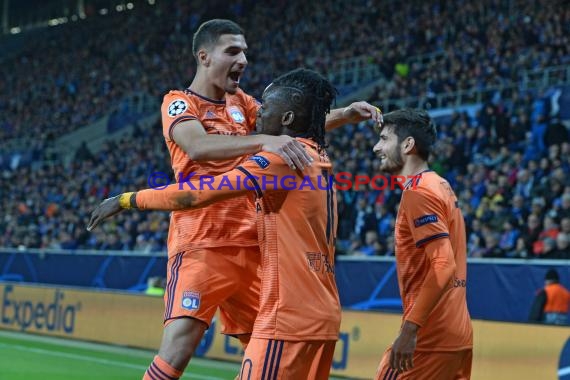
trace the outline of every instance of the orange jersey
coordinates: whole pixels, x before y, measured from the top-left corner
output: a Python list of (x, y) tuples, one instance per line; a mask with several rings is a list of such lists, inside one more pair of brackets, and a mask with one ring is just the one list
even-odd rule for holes
[(415, 304), (416, 299), (430, 267), (430, 263), (425, 253), (425, 245), (436, 239), (450, 239), (456, 266), (454, 278), (429, 316), (424, 326), (418, 330), (417, 351), (451, 351), (472, 348), (472, 328), (466, 302), (466, 235), (464, 221), (456, 196), (447, 181), (432, 171), (422, 172), (418, 178), (411, 181), (403, 192), (395, 227), (396, 259), (399, 285), (404, 309), (403, 320), (409, 316)]
[[(203, 176), (215, 176), (233, 169), (243, 161), (245, 157), (238, 157), (228, 160), (201, 162), (193, 161), (172, 139), (173, 128), (183, 121), (198, 120), (208, 134), (245, 136), (254, 130), (258, 103), (255, 99), (240, 90), (234, 95), (226, 94), (225, 100), (218, 101), (206, 98), (187, 89), (183, 91), (171, 91), (163, 98), (162, 113), (163, 134), (171, 157), (171, 163), (176, 182), (182, 182), (186, 179), (196, 180)], [(220, 202), (200, 210), (186, 210), (172, 212), (168, 240), (168, 251), (170, 256), (182, 251), (199, 248), (225, 246), (252, 246), (257, 244), (257, 237), (255, 227), (255, 213), (252, 203), (245, 197)]]
[(136, 198), (137, 206), (142, 209), (180, 209), (192, 206), (201, 206), (237, 195), (248, 193), (255, 198), (259, 243), (262, 254), (262, 264), (260, 310), (255, 323), (252, 336), (256, 338), (295, 341), (322, 340), (337, 340), (340, 327), (341, 310), (334, 274), (334, 248), (337, 224), (336, 207), (336, 195), (332, 179), (332, 166), (324, 150), (319, 153), (316, 144), (310, 140), (298, 139), (305, 144), (315, 162), (303, 172), (294, 171), (277, 155), (263, 152), (251, 157), (235, 169), (217, 177), (207, 185), (196, 182), (175, 184), (161, 191), (149, 189), (138, 192)]
[[(315, 162), (302, 173), (296, 173), (277, 155), (261, 152), (240, 167), (249, 177), (259, 177), (256, 205), (258, 216), (258, 230), (262, 255), (262, 276), (260, 308), (252, 336), (256, 338), (298, 341), (321, 340), (338, 340), (341, 312), (334, 272), (334, 249), (337, 225), (336, 208), (336, 195), (332, 180), (332, 166), (326, 153), (319, 154), (315, 143), (309, 140), (299, 139), (306, 145)], [(277, 189), (273, 191), (272, 180), (278, 183)]]

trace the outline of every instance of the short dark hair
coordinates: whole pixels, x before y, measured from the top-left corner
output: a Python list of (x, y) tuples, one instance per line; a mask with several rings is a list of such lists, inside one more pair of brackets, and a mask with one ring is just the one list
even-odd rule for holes
[(271, 87), (267, 90), (272, 92), (275, 88), (283, 91), (282, 96), (289, 102), (291, 102), (296, 112), (296, 119), (306, 133), (307, 137), (313, 139), (322, 148), (326, 147), (325, 138), (325, 128), (326, 114), (330, 112), (331, 106), (337, 94), (335, 87), (322, 75), (312, 70), (301, 68), (289, 72), (280, 76), (273, 81)]
[(198, 60), (198, 51), (205, 46), (209, 47), (216, 44), (221, 35), (227, 34), (238, 35), (244, 35), (243, 29), (236, 23), (230, 20), (224, 19), (212, 19), (201, 24), (193, 36), (192, 52), (196, 60)]
[(559, 275), (557, 271), (554, 269), (552, 268), (548, 270), (545, 276), (545, 280), (551, 280), (549, 281), (559, 282)]
[(399, 143), (408, 137), (413, 137), (418, 154), (422, 159), (427, 161), (435, 143), (437, 134), (436, 128), (426, 110), (405, 108), (399, 110), (393, 111), (383, 115), (384, 124), (380, 127), (380, 131), (384, 128), (391, 126), (398, 139)]

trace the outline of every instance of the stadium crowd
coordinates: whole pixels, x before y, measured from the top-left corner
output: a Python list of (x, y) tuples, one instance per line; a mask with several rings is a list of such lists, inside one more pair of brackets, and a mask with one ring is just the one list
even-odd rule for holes
[[(187, 85), (193, 74), (192, 35), (202, 19), (221, 17), (233, 18), (245, 28), (248, 39), (250, 67), (241, 85), (257, 98), (275, 75), (300, 66), (314, 68), (323, 73), (334, 72), (343, 59), (362, 56), (379, 66), (389, 83), (379, 90), (378, 99), (396, 98), (482, 87), (518, 80), (520, 70), (567, 64), (570, 56), (568, 29), (569, 10), (549, 1), (489, 0), (473, 3), (459, 1), (409, 1), (404, 4), (394, 1), (380, 3), (363, 0), (352, 2), (350, 8), (341, 0), (319, 3), (297, 0), (266, 3), (246, 0), (229, 7), (225, 1), (213, 0), (205, 8), (195, 1), (159, 1), (154, 6), (140, 1), (132, 11), (98, 15), (96, 9), (85, 9), (88, 17), (84, 20), (30, 33), (21, 51), (2, 62), (4, 69), (0, 74), (0, 109), (5, 117), (0, 122), (0, 140), (34, 137), (42, 142), (90, 123), (116, 107), (125, 95), (135, 92), (144, 92), (160, 98), (167, 90)], [(412, 58), (436, 53), (437, 57), (422, 64)]]
[[(382, 99), (433, 95), (445, 92), (517, 82), (520, 70), (567, 64), (570, 60), (568, 24), (570, 9), (561, 10), (548, 1), (515, 1), (487, 0), (477, 3), (434, 1), (387, 2), (381, 7), (370, 1), (355, 1), (348, 10), (340, 0), (320, 4), (297, 1), (262, 3), (246, 0), (231, 8), (216, 0), (207, 9), (185, 1), (159, 2), (154, 6), (136, 6), (134, 11), (91, 17), (37, 34), (21, 52), (3, 62), (4, 69), (0, 74), (0, 139), (5, 142), (0, 157), (0, 201), (4, 213), (0, 222), (0, 246), (8, 247), (163, 251), (168, 227), (168, 213), (124, 213), (91, 234), (84, 231), (89, 212), (102, 198), (130, 189), (147, 187), (148, 174), (157, 171), (170, 173), (169, 158), (158, 126), (150, 130), (137, 129), (131, 138), (108, 142), (101, 152), (91, 152), (83, 145), (69, 167), (54, 160), (41, 164), (50, 155), (49, 146), (57, 137), (90, 123), (111, 111), (125, 95), (138, 91), (160, 98), (168, 89), (185, 87), (193, 74), (191, 34), (203, 19), (228, 16), (246, 28), (250, 65), (241, 86), (257, 97), (276, 74), (301, 65), (332, 73), (342, 59), (364, 55), (379, 66), (388, 83), (377, 90), (369, 101), (381, 105)], [(431, 166), (453, 183), (468, 225), (469, 255), (477, 257), (570, 258), (570, 136), (558, 119), (546, 93), (514, 91), (497, 94), (473, 113), (461, 112), (437, 121), (440, 139)], [(339, 191), (339, 254), (393, 255), (393, 225), (399, 197), (399, 190), (377, 190), (370, 184), (365, 189)], [(378, 163), (371, 150), (377, 136), (367, 122), (338, 129), (329, 138), (329, 152), (338, 171), (367, 175), (375, 174)], [(32, 165), (24, 165), (13, 159), (16, 141), (24, 140)], [(433, 58), (421, 61), (409, 57), (432, 54)]]

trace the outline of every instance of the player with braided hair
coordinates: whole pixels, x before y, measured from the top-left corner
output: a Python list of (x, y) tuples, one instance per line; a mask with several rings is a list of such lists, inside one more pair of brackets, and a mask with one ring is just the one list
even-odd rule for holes
[[(129, 193), (105, 200), (93, 213), (88, 228), (93, 228), (103, 220), (127, 208), (154, 210), (175, 210), (200, 208), (219, 201), (246, 194), (255, 202), (260, 249), (262, 254), (260, 304), (251, 339), (246, 349), (239, 379), (328, 379), (340, 328), (341, 311), (334, 271), (334, 246), (337, 223), (335, 190), (331, 182), (332, 166), (324, 148), (325, 118), (335, 97), (336, 89), (323, 77), (312, 70), (298, 69), (277, 78), (264, 92), (262, 104), (257, 114), (256, 129), (263, 134), (291, 136), (301, 143), (313, 160), (313, 165), (302, 171), (292, 169), (278, 154), (261, 152), (251, 157), (235, 169), (218, 176), (205, 188), (194, 182), (193, 189), (181, 189), (180, 184), (172, 185), (161, 191), (150, 189)], [(284, 179), (307, 181), (313, 185), (291, 187), (291, 182)], [(242, 177), (247, 179), (247, 185), (241, 182)]]

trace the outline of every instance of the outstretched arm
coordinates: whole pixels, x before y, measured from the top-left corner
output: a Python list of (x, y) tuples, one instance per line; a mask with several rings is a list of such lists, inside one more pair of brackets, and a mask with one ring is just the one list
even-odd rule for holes
[(163, 190), (151, 189), (146, 189), (136, 192), (129, 192), (104, 200), (92, 213), (87, 228), (89, 232), (106, 219), (126, 209), (156, 210), (169, 211), (204, 207), (215, 202), (230, 198), (237, 197), (255, 189), (251, 183), (247, 182), (242, 171), (235, 169), (224, 174), (214, 177), (209, 177), (204, 180), (183, 182), (170, 185)]
[(370, 119), (379, 124), (383, 123), (382, 113), (378, 107), (373, 106), (366, 102), (362, 101), (350, 104), (349, 107), (334, 109), (327, 115), (325, 127), (327, 131), (337, 128), (346, 124), (355, 123)]

